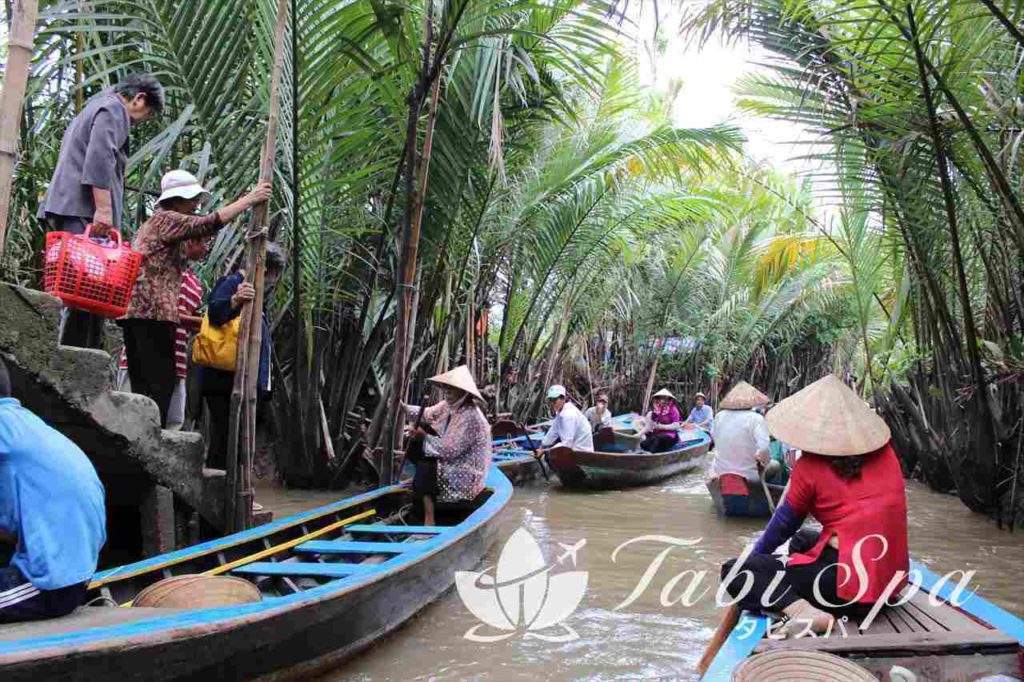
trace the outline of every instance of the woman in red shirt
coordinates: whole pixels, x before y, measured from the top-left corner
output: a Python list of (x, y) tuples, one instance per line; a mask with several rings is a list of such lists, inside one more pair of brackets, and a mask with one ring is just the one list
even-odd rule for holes
[[(733, 559), (722, 567), (723, 580), (730, 579), (726, 587), (743, 608), (757, 611), (780, 610), (790, 619), (782, 631), (787, 635), (809, 630), (818, 633), (829, 631), (836, 615), (862, 613), (887, 595), (897, 596), (905, 583), (909, 564), (906, 522), (906, 500), (902, 470), (890, 443), (890, 432), (885, 422), (836, 377), (830, 374), (778, 404), (767, 416), (770, 434), (804, 452), (795, 465), (785, 497), (741, 569), (737, 570)], [(820, 534), (798, 530), (807, 515), (811, 515), (823, 525)], [(771, 553), (793, 536), (788, 563)], [(781, 571), (783, 576), (774, 590), (771, 583)], [(751, 588), (743, 595), (744, 583), (751, 582)]]

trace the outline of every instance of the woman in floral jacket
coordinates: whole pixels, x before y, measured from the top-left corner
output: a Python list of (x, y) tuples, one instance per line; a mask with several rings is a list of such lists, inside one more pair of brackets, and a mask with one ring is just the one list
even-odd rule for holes
[[(411, 435), (423, 438), (424, 459), (417, 463), (417, 475), (414, 485), (414, 493), (424, 497), (424, 525), (434, 525), (434, 499), (444, 502), (471, 501), (484, 489), (484, 480), (491, 461), (491, 427), (479, 407), (484, 401), (467, 367), (460, 367), (429, 379), (444, 390), (445, 400), (430, 407), (405, 406), (408, 419), (417, 423)], [(437, 435), (430, 435), (418, 425), (422, 422), (430, 426)]]
[(268, 199), (271, 192), (270, 183), (261, 183), (256, 189), (234, 202), (205, 216), (194, 215), (202, 200), (208, 193), (191, 173), (181, 170), (166, 173), (161, 182), (162, 193), (157, 201), (157, 210), (139, 230), (133, 241), (133, 248), (144, 256), (126, 315), (120, 322), (123, 329), (129, 376), (133, 392), (151, 397), (159, 408), (161, 425), (166, 426), (169, 403), (177, 381), (175, 362), (176, 329), (179, 323), (178, 300), (181, 278), (188, 261), (181, 247), (184, 241), (211, 236), (244, 211)]

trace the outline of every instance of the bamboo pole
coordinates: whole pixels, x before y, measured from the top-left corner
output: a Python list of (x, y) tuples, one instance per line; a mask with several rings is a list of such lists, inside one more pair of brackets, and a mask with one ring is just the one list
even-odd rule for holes
[[(252, 526), (252, 496), (251, 475), (253, 455), (255, 450), (255, 423), (260, 355), (262, 342), (262, 318), (264, 302), (264, 282), (266, 247), (266, 232), (269, 210), (269, 200), (254, 207), (250, 216), (246, 259), (247, 275), (257, 292), (254, 300), (243, 305), (238, 340), (238, 356), (230, 404), (229, 443), (227, 456), (228, 476), (228, 496), (225, 516), (229, 532), (236, 532)], [(276, 138), (279, 110), (279, 89), (284, 63), (284, 41), (288, 18), (288, 0), (279, 0), (278, 4), (275, 37), (275, 57), (270, 92), (267, 135), (261, 154), (260, 182), (272, 182), (276, 148)]]
[[(405, 177), (406, 202), (401, 233), (399, 279), (397, 283), (397, 307), (393, 365), (387, 418), (389, 426), (385, 432), (385, 458), (392, 458), (400, 448), (403, 433), (402, 424), (404, 416), (400, 408), (408, 389), (408, 369), (414, 327), (410, 324), (413, 317), (413, 306), (424, 195), (428, 184), (428, 175), (441, 74), (430, 69), (433, 38), (433, 4), (428, 4), (424, 19), (424, 33), (421, 68), (417, 82), (409, 96), (409, 114), (407, 119)], [(422, 154), (417, 153), (419, 118), (426, 95), (427, 88), (432, 86), (429, 116), (424, 137)], [(382, 484), (392, 484), (393, 461), (386, 461), (382, 473)], [(438, 55), (444, 54), (439, 48)]]
[(34, 34), (38, 13), (38, 3), (34, 0), (14, 0), (10, 6), (11, 14), (10, 34), (8, 44), (8, 58), (4, 76), (3, 89), (0, 93), (0, 260), (4, 253), (14, 169), (16, 164), (21, 114), (32, 55)]

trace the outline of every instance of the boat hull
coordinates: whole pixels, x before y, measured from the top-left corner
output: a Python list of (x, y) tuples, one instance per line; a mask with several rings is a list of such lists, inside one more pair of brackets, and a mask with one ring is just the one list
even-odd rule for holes
[[(768, 518), (772, 515), (772, 507), (770, 506), (763, 490), (758, 484), (747, 483), (748, 495), (740, 495), (722, 494), (719, 478), (715, 478), (706, 482), (707, 487), (718, 514), (727, 517)], [(769, 490), (772, 496), (774, 504), (778, 504), (784, 491), (784, 486), (768, 484)]]
[(664, 453), (628, 453), (596, 452), (557, 447), (550, 452), (549, 460), (551, 469), (557, 476), (563, 487), (585, 489), (613, 489), (649, 485), (699, 467), (709, 448), (709, 439), (703, 438), (686, 444), (680, 449)]
[(512, 484), (516, 486), (523, 485), (538, 480), (542, 475), (538, 464), (532, 455), (527, 454), (522, 456), (496, 461), (495, 466), (505, 474)]
[(457, 570), (473, 570), (497, 538), (499, 516), (511, 495), (511, 486), (495, 470), (488, 479), (504, 481), (484, 504), (462, 524), (456, 537), (407, 561), (401, 561), (369, 576), (339, 588), (330, 582), (309, 590), (255, 604), (171, 613), (166, 617), (96, 629), (92, 636), (36, 638), (36, 648), (21, 648), (0, 641), (0, 677), (7, 682), (35, 680), (117, 680), (304, 679), (336, 665), (399, 626), (451, 587)]

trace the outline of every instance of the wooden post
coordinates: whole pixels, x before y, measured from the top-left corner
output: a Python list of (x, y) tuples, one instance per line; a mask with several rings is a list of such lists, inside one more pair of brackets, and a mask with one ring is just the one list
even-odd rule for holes
[(38, 13), (38, 2), (34, 0), (14, 0), (11, 4), (11, 24), (8, 45), (8, 57), (0, 100), (0, 260), (3, 256), (7, 229), (14, 168), (16, 163), (22, 107), (33, 50), (34, 31)]
[[(262, 319), (264, 303), (264, 282), (266, 247), (266, 233), (261, 231), (268, 226), (269, 201), (257, 206), (252, 210), (247, 238), (258, 235), (248, 240), (246, 258), (246, 276), (255, 288), (256, 295), (253, 301), (242, 306), (238, 342), (238, 355), (230, 406), (229, 440), (227, 457), (228, 477), (228, 496), (225, 516), (229, 532), (236, 532), (252, 526), (252, 497), (251, 474), (255, 443), (255, 424), (260, 358), (262, 342)], [(260, 182), (272, 181), (276, 149), (276, 138), (279, 109), (279, 89), (283, 68), (285, 30), (288, 22), (288, 0), (279, 0), (275, 36), (275, 57), (271, 85), (267, 132), (261, 158)]]

